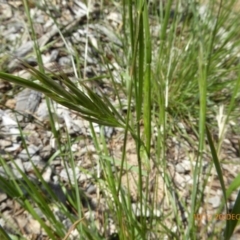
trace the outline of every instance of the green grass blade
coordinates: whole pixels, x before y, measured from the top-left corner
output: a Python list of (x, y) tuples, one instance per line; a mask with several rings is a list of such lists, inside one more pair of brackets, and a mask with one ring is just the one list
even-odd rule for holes
[(227, 220), (227, 222), (224, 234), (224, 240), (229, 240), (231, 237), (233, 233), (236, 226), (240, 219), (240, 192), (239, 190), (237, 198), (234, 204), (233, 210), (231, 211), (232, 212), (226, 215), (229, 216), (229, 220)]
[(221, 168), (221, 167), (217, 154), (210, 132), (207, 126), (206, 125), (207, 140), (208, 138), (209, 145), (211, 152), (214, 165), (216, 169), (217, 174), (220, 182), (223, 193), (224, 200), (227, 212), (228, 212), (227, 203), (227, 199), (226, 190), (223, 178), (223, 174)]
[(12, 238), (10, 238), (10, 237), (4, 229), (3, 229), (1, 225), (0, 226), (0, 238), (3, 240), (12, 240)]
[(229, 186), (226, 192), (226, 195), (228, 199), (232, 193), (240, 187), (240, 174), (237, 174), (239, 175), (235, 178), (234, 179)]
[(145, 71), (143, 91), (144, 95), (144, 105), (143, 109), (144, 123), (144, 129), (146, 137), (146, 148), (148, 156), (150, 156), (151, 135), (151, 122), (152, 124), (151, 115), (151, 108), (152, 110), (151, 101), (151, 74), (152, 54), (152, 48), (150, 31), (149, 20), (148, 10), (146, 4), (144, 6), (143, 19), (144, 25), (145, 39), (146, 37), (145, 44), (145, 56), (146, 58), (145, 63), (146, 67)]
[(30, 88), (36, 91), (38, 91), (48, 95), (53, 93), (52, 92), (52, 91), (48, 89), (47, 88), (35, 83), (32, 81), (24, 79), (20, 77), (14, 76), (14, 75), (2, 72), (0, 72), (0, 78), (15, 84), (20, 85), (24, 87)]

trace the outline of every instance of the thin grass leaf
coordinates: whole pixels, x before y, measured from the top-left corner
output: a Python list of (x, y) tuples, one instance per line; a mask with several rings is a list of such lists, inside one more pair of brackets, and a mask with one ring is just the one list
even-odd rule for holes
[[(228, 216), (229, 213), (227, 205), (227, 196), (221, 168), (217, 155), (208, 127), (206, 126), (207, 137), (209, 142), (209, 144), (211, 151), (213, 159), (214, 164), (217, 172), (223, 193), (226, 210), (226, 215)], [(238, 220), (239, 219), (233, 219), (233, 217), (230, 217), (229, 221), (227, 218), (226, 223), (226, 225), (224, 234), (224, 238), (225, 240), (229, 240), (230, 239), (237, 224)], [(235, 202), (234, 207), (230, 215), (231, 216), (235, 216), (238, 214), (240, 214), (240, 193), (239, 191), (237, 199)]]
[(71, 94), (65, 90), (62, 86), (52, 79), (46, 75), (46, 74), (39, 71), (33, 67), (29, 66), (28, 67), (27, 71), (29, 71), (32, 75), (33, 76), (50, 89), (57, 94), (63, 97), (67, 100), (75, 102), (75, 100)]
[(33, 76), (39, 80), (45, 85), (51, 89), (47, 89), (47, 88), (28, 80), (14, 76), (13, 75), (0, 72), (0, 78), (32, 89), (44, 93), (44, 94), (60, 104), (68, 108), (79, 112), (82, 117), (90, 121), (103, 125), (113, 126), (118, 127), (122, 127), (122, 124), (115, 118), (113, 114), (108, 107), (108, 105), (102, 101), (101, 97), (99, 96), (88, 88), (87, 89), (90, 98), (84, 93), (79, 90), (73, 90), (74, 86), (74, 85), (70, 84), (66, 84), (74, 91), (75, 94), (70, 93), (65, 90), (53, 80), (37, 70), (31, 67), (29, 71), (33, 74)]
[(77, 86), (70, 81), (63, 80), (62, 82), (71, 90), (75, 99), (79, 104), (88, 108), (92, 110), (92, 111), (97, 110), (97, 106), (96, 105), (86, 94), (78, 89)]
[(75, 103), (73, 103), (65, 100), (67, 99), (60, 97), (56, 95), (55, 95), (51, 97), (52, 99), (53, 100), (62, 105), (68, 108), (78, 112), (83, 116), (86, 115), (88, 116), (89, 115), (92, 117), (97, 118), (99, 117), (98, 112), (93, 112), (92, 110), (85, 108), (82, 106)]
[(143, 109), (144, 123), (144, 129), (146, 137), (146, 147), (148, 156), (150, 156), (151, 135), (151, 84), (151, 74), (152, 54), (152, 50), (150, 33), (149, 18), (146, 4), (145, 3), (143, 15), (145, 35), (146, 40), (145, 42), (146, 66), (146, 71), (145, 71), (143, 91), (144, 95), (144, 105)]
[(227, 220), (227, 223), (224, 234), (224, 240), (229, 240), (233, 234), (235, 228), (240, 219), (240, 192), (239, 190), (238, 195), (236, 201), (235, 201), (233, 209), (229, 215), (231, 219)]
[(217, 173), (221, 186), (223, 193), (224, 200), (227, 212), (228, 212), (227, 201), (226, 189), (225, 186), (223, 178), (223, 174), (221, 168), (220, 162), (219, 162), (216, 150), (214, 146), (214, 144), (209, 130), (207, 126), (206, 125), (207, 140), (208, 138), (209, 145), (211, 152), (213, 160), (213, 162), (215, 166)]
[(108, 106), (105, 105), (107, 104), (102, 101), (102, 97), (101, 97), (95, 93), (89, 88), (86, 87), (89, 97), (93, 100), (93, 102), (97, 103), (96, 107), (98, 111), (102, 113), (102, 115), (109, 116), (113, 115), (112, 114), (112, 113), (108, 107)]
[(0, 224), (0, 238), (3, 240), (13, 240), (12, 236), (10, 239), (10, 237), (7, 233), (2, 227)]
[(20, 85), (24, 87), (30, 88), (36, 91), (38, 91), (48, 95), (49, 94), (51, 95), (53, 92), (45, 87), (35, 83), (32, 81), (24, 79), (20, 77), (14, 76), (14, 75), (2, 72), (0, 72), (0, 78), (15, 84)]
[(238, 174), (238, 176), (234, 178), (234, 179), (229, 186), (226, 192), (226, 195), (228, 199), (232, 193), (240, 187), (240, 174)]
[[(68, 78), (64, 72), (61, 72), (60, 75), (58, 75), (53, 72), (52, 73), (52, 77), (54, 77), (56, 78), (71, 91), (68, 92), (72, 94), (70, 95), (77, 101), (75, 102), (85, 107), (86, 108), (90, 109), (93, 111), (97, 111), (98, 109), (98, 105), (96, 105), (97, 101), (95, 102), (90, 98), (89, 97), (89, 96), (79, 89), (78, 88), (75, 83), (74, 83)], [(82, 86), (83, 87), (86, 89), (86, 87), (83, 83)], [(106, 105), (104, 105), (104, 108), (106, 108)], [(94, 93), (93, 93), (93, 94), (97, 95)], [(89, 90), (90, 92), (90, 89)]]
[(114, 119), (119, 119), (119, 121), (118, 121), (120, 125), (120, 127), (125, 128), (125, 120), (121, 114), (120, 115), (119, 110), (114, 107), (111, 101), (101, 90), (100, 88), (101, 95), (102, 93), (101, 97), (105, 103), (108, 108), (108, 109), (110, 113), (110, 115), (111, 119), (114, 115), (113, 121), (117, 121)]
[(4, 172), (7, 176), (6, 178), (0, 175), (0, 190), (4, 192), (8, 195), (13, 198), (24, 197), (24, 193), (21, 184), (17, 183), (17, 180), (16, 180), (14, 175), (8, 164), (3, 160), (5, 159), (0, 158), (1, 165), (3, 166)]

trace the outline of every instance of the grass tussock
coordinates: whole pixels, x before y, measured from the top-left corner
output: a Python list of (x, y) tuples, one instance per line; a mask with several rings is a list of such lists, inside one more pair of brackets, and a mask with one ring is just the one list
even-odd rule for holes
[[(58, 145), (58, 150), (49, 161), (49, 165), (56, 158), (61, 159), (66, 167), (77, 168), (71, 144), (81, 140), (73, 137), (67, 132), (63, 143), (61, 132), (57, 131), (52, 109), (52, 100), (78, 113), (80, 117), (88, 121), (92, 139), (98, 154), (97, 171), (91, 176), (98, 188), (97, 200), (104, 199), (108, 210), (100, 212), (88, 205), (89, 214), (88, 219), (84, 214), (83, 200), (88, 198), (78, 186), (77, 173), (73, 173), (72, 191), (64, 201), (59, 201), (55, 193), (42, 177), (42, 172), (37, 169), (29, 156), (39, 183), (35, 186), (24, 172), (15, 165), (22, 177), (21, 181), (16, 180), (6, 159), (0, 157), (1, 163), (7, 177), (0, 177), (1, 190), (16, 201), (37, 220), (49, 239), (70, 239), (73, 233), (84, 239), (214, 239), (220, 238), (230, 239), (238, 223), (236, 219), (221, 222), (221, 227), (217, 226), (213, 218), (204, 225), (196, 217), (205, 208), (207, 187), (211, 178), (211, 172), (215, 168), (222, 193), (222, 203), (215, 212), (219, 214), (239, 214), (239, 194), (235, 199), (231, 211), (228, 204), (229, 196), (239, 188), (239, 176), (235, 177), (229, 185), (225, 183), (221, 155), (223, 143), (231, 126), (239, 117), (239, 89), (240, 85), (239, 68), (239, 18), (234, 10), (239, 1), (209, 1), (205, 3), (192, 0), (186, 5), (180, 1), (120, 1), (105, 1), (100, 8), (104, 13), (105, 5), (111, 10), (121, 12), (122, 23), (115, 34), (121, 44), (121, 49), (111, 45), (112, 56), (104, 54), (105, 43), (100, 41), (94, 51), (101, 56), (101, 63), (107, 68), (107, 74), (92, 78), (80, 73), (77, 81), (73, 81), (64, 73), (47, 72), (43, 65), (41, 52), (43, 52), (38, 43), (31, 15), (32, 2), (24, 1), (26, 20), (36, 55), (38, 70), (21, 59), (23, 66), (31, 75), (31, 80), (15, 76), (4, 71), (0, 71), (0, 78), (23, 87), (42, 92), (45, 96), (49, 110), (50, 128)], [(188, 174), (192, 182), (187, 188), (188, 195), (183, 197), (178, 189), (170, 166), (174, 158), (170, 147), (174, 141), (181, 145), (181, 149), (189, 160), (191, 167)], [(116, 157), (110, 152), (108, 141), (101, 130), (99, 135), (95, 132), (94, 124), (115, 127), (121, 129), (122, 137), (120, 142), (114, 142), (121, 145), (121, 154)], [(78, 66), (87, 66), (87, 50), (96, 47), (85, 40), (84, 62), (79, 63), (80, 56), (76, 46), (75, 51), (71, 50), (72, 64), (76, 71), (82, 73)], [(113, 103), (113, 98), (100, 90), (96, 92), (95, 83), (107, 78), (117, 104)], [(70, 51), (66, 39), (66, 35), (50, 10), (48, 15), (55, 23), (66, 51)], [(71, 227), (67, 227), (53, 212), (52, 207), (68, 217)], [(1, 227), (0, 236), (6, 239), (14, 239), (14, 236)], [(114, 234), (109, 234), (108, 223), (111, 219), (116, 227)], [(120, 66), (117, 71), (119, 82), (115, 80), (113, 59)], [(95, 210), (101, 220), (101, 232), (94, 218)], [(51, 9), (51, 1), (46, 1), (44, 9)], [(204, 169), (207, 154), (209, 167), (206, 173)], [(91, 21), (89, 17), (83, 24), (90, 26)], [(26, 138), (18, 122), (22, 139)], [(239, 133), (236, 124), (233, 132)], [(36, 210), (36, 206), (41, 212), (41, 216)], [(28, 148), (23, 139), (22, 145)], [(132, 202), (136, 203), (134, 211)], [(43, 187), (45, 194), (41, 195)], [(217, 134), (217, 141), (213, 138)]]

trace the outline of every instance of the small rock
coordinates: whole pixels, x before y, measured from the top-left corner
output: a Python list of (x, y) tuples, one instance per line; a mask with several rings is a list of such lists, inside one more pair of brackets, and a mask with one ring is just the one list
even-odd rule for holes
[(31, 171), (33, 171), (33, 167), (31, 162), (27, 161), (28, 162), (24, 162), (23, 165), (26, 172), (27, 173)]
[(2, 212), (7, 208), (7, 204), (4, 202), (0, 204), (0, 211)]
[(12, 10), (10, 5), (8, 4), (3, 4), (2, 2), (1, 6), (1, 10), (0, 10), (2, 17), (1, 15), (1, 20), (3, 19), (7, 20), (5, 19), (10, 19), (12, 16)]
[(181, 173), (185, 173), (185, 170), (181, 163), (180, 163), (175, 166), (176, 172)]
[(93, 194), (96, 193), (96, 189), (97, 190), (95, 185), (92, 184), (86, 188), (86, 192), (89, 194)]
[(34, 163), (34, 166), (40, 168), (41, 170), (44, 166), (46, 164), (42, 161), (40, 156), (35, 156), (30, 160), (32, 161), (28, 161), (24, 162), (23, 163), (24, 168), (27, 173), (33, 171), (34, 171), (33, 165)]
[(48, 120), (49, 118), (49, 114), (47, 106), (46, 101), (42, 101), (39, 105), (39, 106), (36, 111), (35, 113), (38, 118), (42, 121), (44, 120)]
[(16, 127), (18, 126), (16, 121), (14, 120), (6, 114), (5, 113), (2, 117), (2, 122), (0, 123), (4, 126), (9, 128)]
[(17, 221), (19, 229), (25, 229), (23, 228), (27, 225), (28, 221), (26, 217), (27, 216), (22, 215), (18, 215), (15, 219)]
[(39, 148), (36, 146), (31, 144), (31, 145), (28, 146), (28, 153), (26, 149), (22, 150), (20, 154), (19, 153), (18, 157), (24, 160), (25, 161), (26, 161), (30, 158), (28, 157), (31, 157), (38, 152)]
[[(31, 113), (32, 115), (36, 110), (38, 106), (41, 99), (42, 94), (36, 91), (29, 89), (25, 89), (22, 91), (15, 97), (16, 101), (16, 105), (15, 110), (20, 112), (21, 113), (25, 114), (27, 118), (31, 117)], [(23, 116), (21, 114), (19, 117), (18, 115), (18, 119), (20, 122), (23, 118)]]
[(105, 137), (110, 138), (112, 135), (114, 131), (114, 128), (112, 127), (104, 126), (104, 133)]
[(107, 20), (112, 24), (110, 25), (114, 25), (112, 26), (116, 28), (122, 23), (122, 15), (117, 12), (110, 12), (107, 17)]
[[(71, 181), (72, 184), (76, 183), (74, 181), (74, 179), (73, 170), (70, 168), (66, 169), (63, 169), (60, 173), (60, 177), (67, 182)], [(79, 169), (77, 166), (75, 169), (76, 178), (78, 179), (80, 175)]]
[(14, 163), (12, 162), (10, 163), (14, 177), (18, 179), (23, 177), (22, 176), (22, 175), (20, 171), (19, 170), (21, 170), (23, 172), (25, 172), (24, 169), (21, 159), (17, 159), (13, 161), (15, 162)]
[(14, 99), (8, 99), (5, 104), (5, 106), (11, 109), (14, 109), (16, 104), (16, 100)]
[(43, 178), (45, 182), (50, 182), (52, 173), (52, 171), (51, 167), (48, 166), (45, 171), (42, 175)]
[(89, 127), (89, 123), (87, 121), (78, 119), (77, 120), (73, 120), (72, 127), (74, 132), (78, 133), (79, 132), (85, 135), (87, 134), (87, 130)]
[(29, 221), (25, 228), (26, 229), (28, 233), (36, 234), (40, 234), (41, 232), (41, 227), (40, 223), (36, 220), (32, 219), (29, 219)]
[(40, 156), (43, 160), (47, 160), (50, 156), (51, 155), (52, 149), (50, 145), (47, 145), (41, 149), (39, 154)]
[(9, 147), (13, 144), (12, 143), (10, 140), (0, 139), (0, 147), (3, 148)]
[(74, 152), (76, 152), (78, 149), (78, 144), (73, 144), (71, 147), (71, 151)]
[(59, 62), (60, 65), (64, 66), (69, 65), (70, 66), (71, 65), (71, 61), (70, 57), (60, 57)]
[(176, 172), (174, 176), (174, 181), (176, 185), (180, 188), (184, 188), (186, 183), (185, 181), (186, 181), (183, 175), (182, 175), (177, 172)]
[(29, 135), (28, 134), (26, 139), (29, 143), (30, 144), (37, 146), (41, 145), (42, 143), (42, 142), (39, 135), (36, 131), (32, 131)]
[[(149, 208), (145, 209), (145, 207), (143, 204), (142, 208), (142, 212), (145, 218), (146, 217), (150, 217), (150, 214), (153, 214), (153, 216), (158, 217), (162, 216), (161, 215), (161, 212), (159, 210), (155, 209), (153, 209), (153, 210)], [(132, 206), (132, 211), (134, 212), (135, 216), (139, 217), (141, 215), (140, 210), (141, 212), (140, 203), (133, 203)]]
[(83, 182), (87, 180), (92, 179), (92, 176), (89, 174), (87, 174), (81, 173), (79, 179), (78, 178), (79, 182)]
[(221, 201), (220, 196), (213, 196), (214, 197), (211, 197), (207, 200), (209, 201), (207, 202), (211, 204), (213, 208), (218, 208), (220, 205)]
[(7, 199), (7, 195), (4, 193), (0, 193), (0, 203), (6, 200)]
[(95, 153), (96, 151), (96, 150), (94, 145), (88, 145), (90, 146), (85, 146), (83, 149), (82, 147), (79, 153), (79, 156), (81, 156), (87, 153)]
[(4, 225), (4, 229), (11, 230), (18, 229), (18, 227), (13, 218), (12, 217), (12, 212), (10, 211), (5, 211), (1, 214), (2, 216), (5, 221)]
[(182, 162), (177, 164), (175, 167), (176, 171), (179, 173), (185, 174), (189, 172), (191, 169), (190, 161), (188, 160), (183, 160)]
[[(72, 221), (71, 223), (70, 219), (66, 219), (62, 221), (62, 222), (66, 228), (66, 229), (70, 229), (72, 225)], [(71, 233), (73, 232), (72, 230)], [(79, 235), (79, 232), (78, 233)]]
[(15, 143), (14, 142), (11, 146), (7, 147), (5, 147), (5, 151), (8, 152), (13, 152), (20, 148), (21, 144)]

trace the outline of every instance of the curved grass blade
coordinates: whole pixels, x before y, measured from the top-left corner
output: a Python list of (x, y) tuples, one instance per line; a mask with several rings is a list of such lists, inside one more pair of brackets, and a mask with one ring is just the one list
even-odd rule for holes
[[(64, 106), (68, 108), (78, 112), (80, 116), (87, 120), (103, 125), (119, 127), (123, 127), (125, 125), (119, 121), (116, 116), (112, 110), (112, 105), (109, 109), (108, 102), (105, 98), (101, 97), (90, 89), (83, 85), (83, 87), (87, 90), (87, 94), (79, 89), (77, 87), (71, 80), (66, 77), (62, 78), (63, 87), (51, 78), (45, 74), (30, 66), (24, 63), (28, 68), (27, 70), (31, 73), (33, 77), (39, 80), (43, 85), (43, 86), (32, 81), (28, 80), (6, 73), (0, 72), (0, 78), (13, 83), (41, 92), (55, 101)], [(69, 91), (65, 90), (68, 89)]]
[(35, 83), (35, 82), (28, 80), (25, 79), (14, 75), (2, 72), (0, 72), (0, 78), (15, 84), (20, 85), (27, 88), (31, 88), (32, 89), (43, 93), (44, 94), (49, 95), (47, 94), (52, 94), (53, 92), (45, 87)]

